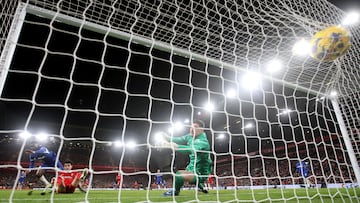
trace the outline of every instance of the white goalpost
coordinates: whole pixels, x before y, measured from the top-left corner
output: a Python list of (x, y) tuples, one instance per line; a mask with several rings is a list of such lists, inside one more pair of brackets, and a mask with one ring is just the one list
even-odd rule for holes
[[(0, 201), (20, 201), (24, 194), (18, 188), (21, 171), (29, 169), (29, 159), (25, 152), (31, 140), (39, 139), (37, 134), (46, 132), (45, 140), (37, 141), (56, 152), (60, 161), (72, 160), (76, 169), (89, 168), (88, 189), (83, 196), (75, 195), (73, 201), (97, 201), (98, 190), (115, 190), (112, 197), (104, 195), (103, 201), (132, 202), (266, 202), (270, 201), (357, 202), (359, 198), (360, 168), (360, 118), (359, 105), (360, 24), (346, 25), (351, 35), (351, 46), (347, 53), (331, 62), (314, 60), (310, 55), (297, 55), (293, 48), (296, 42), (302, 39), (308, 40), (318, 31), (333, 25), (341, 25), (346, 13), (326, 1), (270, 0), (240, 2), (231, 0), (217, 1), (128, 1), (111, 0), (70, 1), (26, 0), (15, 2), (2, 2), (0, 82), (0, 153), (4, 155), (0, 160), (0, 188), (11, 189), (9, 195), (0, 196)], [(172, 136), (186, 135), (193, 120), (204, 120), (206, 134), (211, 146), (214, 182), (207, 184), (208, 194), (203, 194), (196, 189), (197, 185), (185, 184), (178, 197), (161, 197), (162, 191), (175, 186), (175, 169), (185, 169), (189, 159), (186, 154), (156, 147), (159, 131)], [(31, 189), (44, 187), (30, 173), (20, 188)], [(167, 184), (156, 185), (155, 176), (160, 174)], [(140, 192), (138, 199), (128, 196), (126, 192)], [(306, 164), (306, 178), (297, 165)], [(19, 136), (25, 132), (32, 134), (29, 139)], [(54, 168), (45, 177), (56, 176)], [(60, 197), (52, 192), (51, 202)], [(113, 181), (121, 175), (121, 183)]]

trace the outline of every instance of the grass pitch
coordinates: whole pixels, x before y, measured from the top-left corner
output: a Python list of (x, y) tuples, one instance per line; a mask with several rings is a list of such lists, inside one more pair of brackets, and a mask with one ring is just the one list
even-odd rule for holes
[(179, 196), (173, 197), (162, 197), (163, 190), (152, 190), (148, 191), (144, 190), (90, 190), (87, 194), (76, 191), (72, 194), (62, 194), (48, 193), (44, 196), (40, 195), (41, 191), (39, 190), (34, 190), (31, 196), (28, 195), (29, 190), (14, 191), (14, 193), (10, 190), (0, 190), (0, 203), (6, 202), (21, 203), (35, 203), (59, 202), (78, 203), (82, 202), (91, 203), (110, 203), (119, 202), (123, 203), (146, 202), (316, 202), (360, 202), (360, 189), (270, 189), (266, 190), (210, 190), (208, 194), (198, 193), (193, 190), (182, 190)]

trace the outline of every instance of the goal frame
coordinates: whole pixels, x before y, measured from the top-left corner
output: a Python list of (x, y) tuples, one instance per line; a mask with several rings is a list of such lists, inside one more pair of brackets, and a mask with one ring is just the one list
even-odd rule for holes
[(22, 27), (23, 24), (25, 20), (26, 12), (27, 14), (26, 4), (22, 3), (19, 3), (16, 9), (13, 20), (12, 19), (10, 30), (9, 28), (8, 36), (6, 36), (6, 42), (2, 50), (2, 52), (0, 58), (0, 95), (1, 97), (3, 91), (6, 79), (11, 63), (20, 34)]

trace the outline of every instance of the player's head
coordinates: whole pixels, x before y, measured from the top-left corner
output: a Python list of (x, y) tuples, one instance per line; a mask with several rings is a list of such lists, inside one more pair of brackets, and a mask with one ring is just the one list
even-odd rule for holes
[(195, 120), (195, 122), (194, 120), (190, 129), (190, 133), (192, 136), (196, 136), (200, 134), (204, 131), (204, 127), (205, 125), (203, 121), (199, 120)]
[(63, 165), (65, 170), (72, 170), (72, 168), (73, 166), (71, 161), (70, 160), (66, 160), (64, 163), (64, 165)]
[(41, 145), (38, 141), (34, 140), (30, 142), (30, 147), (32, 150), (36, 150), (40, 148), (41, 146)]

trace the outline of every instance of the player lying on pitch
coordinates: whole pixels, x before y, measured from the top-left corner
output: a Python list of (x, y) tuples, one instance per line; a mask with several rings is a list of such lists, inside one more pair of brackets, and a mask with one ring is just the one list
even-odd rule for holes
[[(78, 188), (83, 192), (87, 192), (83, 189), (84, 185), (84, 181), (88, 173), (88, 169), (86, 168), (84, 169), (82, 173), (80, 173), (76, 171), (72, 171), (73, 166), (71, 161), (67, 161), (65, 162), (64, 163), (64, 170), (58, 172), (58, 175), (55, 189), (57, 193), (74, 193), (75, 189)], [(55, 177), (53, 177), (51, 183), (55, 185)]]

